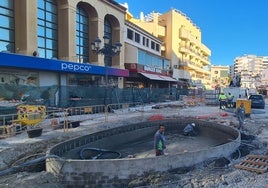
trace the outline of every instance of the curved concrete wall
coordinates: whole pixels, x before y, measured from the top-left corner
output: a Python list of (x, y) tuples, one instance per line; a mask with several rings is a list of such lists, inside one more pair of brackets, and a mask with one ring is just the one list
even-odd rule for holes
[[(239, 147), (240, 143), (240, 133), (236, 130), (230, 127), (225, 126), (199, 120), (188, 119), (168, 119), (163, 121), (151, 122), (144, 122), (111, 129), (95, 133), (63, 142), (55, 146), (46, 153), (60, 156), (62, 158), (56, 159), (57, 158), (47, 159), (46, 164), (47, 171), (51, 172), (60, 176), (63, 184), (67, 186), (74, 186), (97, 185), (100, 187), (115, 187), (126, 186), (129, 180), (133, 178), (149, 172), (161, 172), (182, 167), (188, 167), (212, 158), (227, 157)], [(131, 158), (96, 160), (80, 160), (77, 156), (78, 150), (86, 146), (95, 147), (100, 147), (108, 149), (114, 145), (122, 144), (147, 136), (152, 136), (158, 128), (159, 123), (165, 124), (166, 128), (166, 132), (179, 129), (182, 130), (186, 124), (193, 121), (196, 122), (199, 132), (202, 136), (206, 136), (214, 138), (218, 141), (216, 146), (201, 150), (185, 152), (167, 156), (142, 158)], [(68, 158), (68, 153), (75, 153)]]

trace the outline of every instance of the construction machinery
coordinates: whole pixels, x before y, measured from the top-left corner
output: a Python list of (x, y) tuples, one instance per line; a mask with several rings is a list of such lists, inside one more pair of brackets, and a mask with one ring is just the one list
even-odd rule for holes
[(18, 116), (16, 120), (13, 120), (14, 123), (18, 123), (22, 125), (23, 126), (31, 126), (38, 125), (44, 118), (45, 120), (46, 114), (46, 107), (42, 105), (19, 105), (17, 108), (18, 112), (17, 113)]

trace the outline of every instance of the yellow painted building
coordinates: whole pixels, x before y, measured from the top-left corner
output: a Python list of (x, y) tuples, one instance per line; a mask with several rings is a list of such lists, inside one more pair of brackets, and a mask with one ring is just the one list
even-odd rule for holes
[(162, 50), (162, 54), (165, 58), (170, 59), (171, 64), (170, 68), (173, 74), (173, 78), (178, 80), (183, 79), (190, 79), (194, 82), (198, 83), (202, 82), (203, 85), (207, 88), (211, 88), (210, 68), (210, 60), (211, 52), (209, 48), (201, 42), (202, 37), (200, 28), (193, 23), (187, 16), (178, 10), (172, 8), (170, 11), (163, 14), (155, 13), (136, 19), (131, 16), (131, 14), (127, 14), (126, 19), (136, 24), (150, 33), (162, 40), (163, 42), (161, 50)]
[(230, 83), (229, 72), (229, 66), (216, 66), (212, 65), (211, 68), (211, 86), (213, 89), (217, 87), (221, 87), (223, 88), (228, 87)]

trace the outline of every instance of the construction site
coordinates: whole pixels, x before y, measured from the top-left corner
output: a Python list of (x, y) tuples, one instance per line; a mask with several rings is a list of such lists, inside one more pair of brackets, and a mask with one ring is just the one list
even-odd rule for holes
[[(250, 109), (250, 114), (246, 119), (242, 130), (238, 130), (238, 121), (235, 115), (235, 108), (229, 108), (222, 110), (216, 105), (209, 104), (209, 100), (198, 97), (185, 97), (181, 100), (147, 104), (122, 104), (103, 106), (93, 106), (58, 109), (52, 112), (44, 114), (45, 109), (40, 106), (34, 108), (30, 106), (20, 106), (17, 116), (12, 119), (13, 126), (2, 128), (0, 151), (1, 158), (0, 165), (0, 187), (121, 187), (247, 187), (266, 188), (268, 184), (268, 143), (267, 114), (266, 109)], [(155, 157), (153, 146), (153, 137), (160, 123), (166, 126), (167, 156)], [(182, 128), (191, 122), (195, 122), (199, 131), (199, 135), (195, 137), (186, 137), (182, 135)], [(108, 155), (97, 154), (95, 150), (104, 152), (113, 151)], [(40, 132), (28, 133), (38, 128)], [(26, 124), (27, 130), (23, 129)]]

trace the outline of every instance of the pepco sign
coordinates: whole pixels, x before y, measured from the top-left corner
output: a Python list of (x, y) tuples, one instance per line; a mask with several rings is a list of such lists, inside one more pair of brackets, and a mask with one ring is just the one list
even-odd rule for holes
[(91, 70), (92, 68), (92, 66), (88, 64), (77, 64), (65, 63), (61, 63), (61, 69), (65, 71), (78, 72), (87, 72)]
[(81, 73), (99, 75), (104, 75), (108, 73), (108, 75), (117, 76), (121, 76), (119, 77), (125, 76), (129, 76), (129, 71), (127, 70), (110, 67), (99, 66), (86, 63), (81, 63), (71, 62), (60, 60), (48, 59), (17, 54), (7, 53), (1, 53), (0, 51), (0, 66), (5, 67), (11, 67), (27, 69), (41, 70), (52, 71), (62, 72), (77, 73)]

